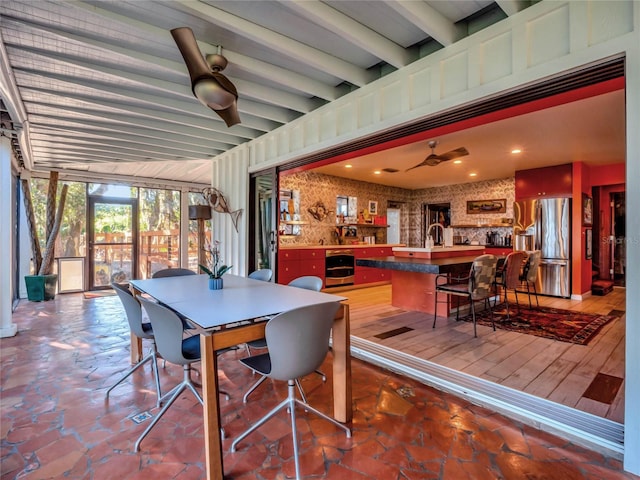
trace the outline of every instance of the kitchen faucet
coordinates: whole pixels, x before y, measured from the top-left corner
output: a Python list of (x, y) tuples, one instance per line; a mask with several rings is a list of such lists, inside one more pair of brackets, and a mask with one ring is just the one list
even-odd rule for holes
[(444, 228), (442, 224), (440, 223), (429, 224), (427, 231), (427, 237), (431, 236), (430, 235), (430, 233), (433, 227), (440, 227), (442, 234), (442, 241), (444, 245)]

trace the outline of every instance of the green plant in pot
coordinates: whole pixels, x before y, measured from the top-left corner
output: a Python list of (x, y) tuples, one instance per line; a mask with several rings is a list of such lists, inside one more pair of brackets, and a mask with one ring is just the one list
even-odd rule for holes
[(209, 265), (198, 264), (200, 269), (209, 276), (209, 288), (213, 290), (218, 290), (223, 288), (223, 283), (222, 276), (229, 271), (233, 267), (223, 264), (221, 259), (220, 250), (220, 241), (215, 240), (213, 244), (209, 243), (203, 248), (209, 258)]
[(50, 172), (49, 183), (47, 192), (45, 238), (44, 249), (42, 249), (37, 231), (30, 187), (28, 179), (21, 179), (27, 221), (30, 233), (32, 252), (33, 269), (34, 275), (24, 276), (27, 289), (27, 296), (30, 301), (40, 301), (54, 299), (57, 285), (57, 275), (52, 273), (55, 256), (55, 242), (59, 232), (68, 189), (67, 184), (62, 187), (59, 204), (56, 200), (58, 183), (58, 172)]

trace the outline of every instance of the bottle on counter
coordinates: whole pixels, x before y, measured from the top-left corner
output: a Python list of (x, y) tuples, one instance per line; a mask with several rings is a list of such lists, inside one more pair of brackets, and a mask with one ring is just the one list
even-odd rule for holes
[(429, 248), (429, 249), (434, 247), (434, 241), (432, 236), (430, 235), (428, 235), (425, 241), (425, 248)]

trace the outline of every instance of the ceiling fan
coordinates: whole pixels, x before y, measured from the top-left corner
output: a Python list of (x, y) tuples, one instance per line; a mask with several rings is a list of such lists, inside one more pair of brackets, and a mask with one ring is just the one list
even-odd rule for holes
[(465, 147), (461, 147), (439, 155), (435, 155), (435, 148), (439, 141), (431, 140), (428, 144), (432, 151), (433, 152), (429, 155), (419, 164), (406, 170), (407, 171), (426, 165), (431, 166), (437, 166), (442, 162), (451, 160), (460, 157), (465, 156), (470, 154)]
[(221, 47), (218, 47), (218, 54), (207, 55), (206, 62), (199, 49), (193, 31), (186, 26), (170, 30), (172, 35), (182, 55), (190, 75), (192, 90), (195, 97), (218, 114), (225, 122), (228, 127), (241, 123), (237, 108), (237, 100), (238, 96), (235, 85), (219, 72), (226, 67), (228, 62), (225, 57), (221, 55)]

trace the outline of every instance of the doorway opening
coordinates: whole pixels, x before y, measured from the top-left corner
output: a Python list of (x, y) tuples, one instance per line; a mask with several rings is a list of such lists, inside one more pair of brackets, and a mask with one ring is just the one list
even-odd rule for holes
[(98, 197), (89, 195), (88, 231), (89, 245), (89, 286), (89, 290), (111, 289), (111, 282), (124, 283), (136, 277), (137, 271), (137, 213), (137, 198), (120, 198)]
[(614, 285), (619, 286), (625, 286), (626, 258), (626, 225), (625, 221), (626, 201), (625, 192), (613, 192), (611, 195), (611, 218), (612, 222), (611, 227), (613, 241), (610, 250)]
[[(450, 226), (451, 210), (450, 203), (436, 203), (434, 204), (423, 204), (422, 240), (422, 245), (424, 245), (428, 235), (432, 235), (433, 240), (436, 245), (444, 245), (444, 230), (442, 229)], [(435, 224), (440, 224), (443, 228), (434, 228), (429, 231), (429, 227)]]

